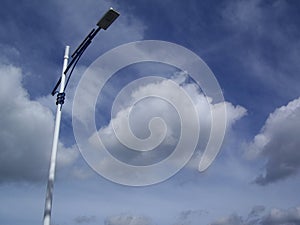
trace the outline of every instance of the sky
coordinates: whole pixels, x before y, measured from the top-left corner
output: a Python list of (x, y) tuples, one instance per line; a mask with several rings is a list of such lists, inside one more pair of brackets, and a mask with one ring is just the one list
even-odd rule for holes
[[(55, 98), (50, 94), (61, 73), (65, 46), (70, 44), (72, 53), (110, 6), (120, 12), (119, 18), (106, 30), (101, 30), (84, 54), (76, 67), (66, 93), (66, 101), (62, 109), (62, 116), (53, 199), (52, 225), (200, 225), (300, 225), (300, 201), (299, 197), (300, 171), (300, 91), (299, 87), (300, 57), (300, 5), (298, 1), (278, 0), (225, 0), (221, 1), (137, 0), (118, 1), (114, 0), (50, 0), (42, 2), (37, 0), (1, 0), (0, 12), (0, 225), (29, 225), (42, 223), (56, 109)], [(206, 148), (212, 135), (213, 129), (217, 138), (212, 140), (216, 147), (219, 140), (223, 143), (218, 153), (207, 169), (199, 172), (199, 161), (207, 162)], [(137, 171), (117, 166), (110, 161), (110, 156), (139, 169)], [(204, 82), (207, 74), (216, 78), (219, 89), (212, 88)], [(178, 157), (165, 163), (164, 159), (169, 159), (178, 143), (183, 143)], [(99, 157), (99, 137), (110, 154)], [(188, 57), (193, 54), (202, 59), (195, 64)], [(149, 165), (158, 165), (161, 160), (165, 166), (142, 170)], [(202, 69), (199, 73), (184, 68), (196, 68), (200, 64)], [(148, 152), (136, 152), (142, 144), (143, 149), (156, 149)], [(122, 66), (111, 74), (107, 73), (118, 65)], [(227, 124), (224, 134), (222, 124)], [(221, 108), (226, 106), (226, 114)]]

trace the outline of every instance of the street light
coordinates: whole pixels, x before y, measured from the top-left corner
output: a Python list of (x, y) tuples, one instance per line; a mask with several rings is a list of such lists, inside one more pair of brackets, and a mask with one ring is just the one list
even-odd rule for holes
[[(71, 56), (72, 58), (71, 62), (68, 65), (64, 71), (65, 76), (73, 65), (73, 67), (68, 77), (66, 85), (64, 88), (65, 91), (65, 89), (71, 76), (72, 72), (80, 58), (83, 53), (87, 48), (92, 41), (92, 40), (101, 29), (102, 29), (106, 30), (115, 20), (120, 14), (116, 11), (111, 8), (110, 8), (102, 18), (97, 22), (98, 28), (96, 29), (92, 29), (91, 31), (77, 48)], [(58, 94), (57, 89), (60, 84), (62, 78), (60, 78), (54, 88), (51, 94), (52, 94), (53, 97), (57, 92)]]
[[(102, 18), (98, 21), (97, 25), (97, 29), (92, 29), (90, 33), (86, 37), (83, 41), (74, 52), (71, 56), (72, 58), (71, 62), (68, 65), (69, 53), (69, 46), (66, 46), (65, 51), (62, 71), (61, 76), (51, 93), (53, 96), (57, 93), (57, 98), (56, 102), (57, 108), (55, 121), (55, 125), (53, 138), (51, 155), (49, 173), (46, 194), (44, 214), (43, 221), (43, 225), (50, 225), (51, 217), (52, 204), (53, 192), (55, 173), (56, 162), (57, 148), (58, 143), (60, 126), (62, 105), (64, 104), (65, 95), (65, 91), (73, 71), (77, 63), (82, 55), (98, 32), (102, 29), (106, 30), (116, 19), (120, 14), (111, 8), (110, 8)], [(57, 91), (59, 84), (60, 86), (59, 91)], [(70, 70), (69, 76), (67, 75)]]
[(98, 21), (97, 26), (105, 30), (112, 24), (119, 15), (119, 13), (115, 11), (111, 8), (110, 7), (110, 11), (109, 9), (106, 14)]

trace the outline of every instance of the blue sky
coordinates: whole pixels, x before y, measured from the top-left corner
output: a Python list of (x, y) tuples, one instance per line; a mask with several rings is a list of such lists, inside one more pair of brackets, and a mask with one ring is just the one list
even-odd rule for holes
[[(62, 60), (65, 45), (70, 45), (73, 51), (85, 36), (110, 6), (122, 14), (107, 31), (101, 31), (84, 54), (75, 71), (67, 91), (67, 99), (63, 109), (52, 217), (52, 223), (56, 225), (81, 224), (129, 225), (197, 225), (201, 224), (220, 225), (300, 225), (299, 174), (300, 161), (299, 140), (300, 126), (299, 53), (300, 19), (299, 12), (300, 4), (296, 1), (275, 0), (181, 1), (177, 0), (151, 1), (140, 0), (116, 1), (100, 0), (46, 1), (42, 3), (38, 0), (22, 1), (2, 0), (0, 10), (0, 123), (0, 223), (4, 225), (42, 224), (42, 219), (55, 113), (55, 99), (50, 93), (61, 72)], [(227, 120), (228, 127), (221, 150), (214, 162), (206, 171), (199, 173), (196, 165), (197, 153), (182, 170), (164, 182), (150, 186), (140, 187), (123, 186), (105, 179), (91, 169), (84, 160), (76, 144), (72, 126), (72, 104), (77, 85), (87, 68), (102, 54), (122, 44), (144, 40), (160, 40), (175, 43), (189, 49), (201, 57), (213, 72), (223, 92), (227, 107)], [(104, 136), (111, 151), (123, 160), (131, 161), (130, 154), (124, 154), (115, 140), (104, 132), (110, 130), (110, 113), (112, 104), (119, 91), (128, 83), (143, 76), (156, 74), (180, 84), (197, 104), (202, 105), (203, 96), (197, 88), (176, 69), (162, 65), (148, 63), (134, 65), (118, 72), (107, 84), (97, 101), (96, 121), (99, 134)], [(145, 102), (134, 114), (138, 122), (132, 122), (134, 131), (143, 138), (150, 134), (141, 126), (146, 124), (143, 119), (157, 114), (165, 116), (173, 112), (168, 105), (150, 100), (151, 109)], [(153, 86), (145, 86), (138, 89), (137, 94), (145, 93), (150, 88), (163, 92), (158, 83)], [(177, 129), (178, 123), (173, 123), (177, 115), (165, 120), (171, 131)], [(167, 155), (174, 140), (168, 138), (161, 148)], [(203, 141), (207, 140), (205, 117), (206, 111), (201, 111), (204, 122)], [(143, 161), (148, 163), (163, 157), (155, 154)], [(131, 102), (124, 100), (119, 108)]]

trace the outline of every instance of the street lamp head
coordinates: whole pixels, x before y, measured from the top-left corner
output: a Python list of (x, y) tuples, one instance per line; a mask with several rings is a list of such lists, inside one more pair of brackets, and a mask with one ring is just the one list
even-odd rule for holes
[(120, 14), (116, 11), (111, 8), (110, 8), (102, 18), (98, 21), (97, 26), (105, 30), (111, 25)]

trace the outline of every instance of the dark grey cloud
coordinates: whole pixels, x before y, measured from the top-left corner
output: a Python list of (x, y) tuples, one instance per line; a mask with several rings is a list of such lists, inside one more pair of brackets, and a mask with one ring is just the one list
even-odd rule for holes
[(270, 114), (263, 127), (260, 133), (256, 135), (247, 152), (248, 156), (256, 158), (259, 156), (264, 158), (267, 160), (264, 173), (258, 176), (255, 181), (257, 184), (264, 185), (289, 177), (298, 173), (300, 166), (300, 150), (299, 152), (300, 141), (298, 137), (300, 132), (300, 98), (299, 98), (290, 102), (285, 106), (280, 107)]

